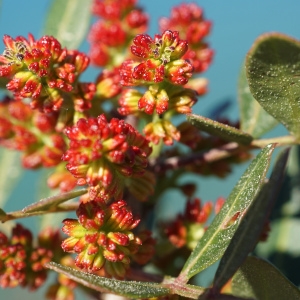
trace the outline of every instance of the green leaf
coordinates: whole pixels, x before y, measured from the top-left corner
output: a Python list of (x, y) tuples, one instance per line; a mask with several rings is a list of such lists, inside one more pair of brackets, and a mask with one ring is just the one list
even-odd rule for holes
[(292, 147), (287, 169), (287, 172), (284, 183), (280, 192), (280, 200), (276, 208), (275, 214), (275, 218), (281, 217), (300, 215), (300, 149), (299, 145)]
[(224, 285), (226, 284), (246, 258), (248, 254), (253, 250), (257, 243), (261, 234), (269, 214), (278, 196), (279, 189), (283, 180), (285, 168), (288, 157), (288, 150), (285, 150), (280, 156), (274, 168), (271, 176), (269, 182), (265, 184), (250, 206), (245, 215), (242, 219), (227, 249), (222, 257), (216, 273), (213, 285), (214, 291), (219, 292)]
[(26, 207), (21, 211), (24, 213), (29, 213), (41, 211), (50, 211), (54, 208), (55, 208), (59, 205), (64, 202), (82, 195), (86, 193), (87, 193), (87, 189), (80, 189), (82, 190), (73, 191), (46, 198), (32, 204)]
[(191, 114), (187, 114), (187, 120), (190, 122), (199, 129), (216, 136), (218, 136), (228, 141), (233, 141), (242, 144), (249, 144), (253, 140), (252, 136), (234, 127), (224, 124), (218, 122), (202, 116)]
[(1, 177), (0, 184), (0, 206), (3, 208), (8, 198), (23, 174), (23, 169), (20, 162), (20, 152), (14, 151), (10, 149), (0, 148), (0, 179)]
[(255, 251), (259, 256), (269, 261), (277, 267), (282, 272), (293, 282), (299, 287), (299, 272), (300, 264), (299, 260), (300, 250), (300, 241), (299, 237), (300, 227), (300, 222), (299, 218), (294, 217), (294, 218), (289, 217), (287, 218), (277, 219), (271, 223), (271, 231), (266, 242), (259, 244)]
[(254, 98), (250, 92), (248, 82), (246, 76), (246, 70), (244, 64), (240, 73), (238, 85), (238, 96), (240, 111), (240, 120), (241, 130), (248, 133), (254, 137), (254, 138), (258, 138), (268, 132), (275, 127), (278, 123), (278, 121), (265, 111), (262, 107)]
[(298, 139), (300, 139), (300, 48), (300, 42), (294, 39), (279, 33), (263, 34), (257, 39), (247, 55), (246, 64), (246, 69), (250, 90), (254, 97), (267, 112), (280, 122)]
[(230, 242), (238, 226), (240, 220), (242, 216), (248, 208), (253, 200), (256, 196), (264, 183), (266, 173), (269, 167), (271, 155), (274, 149), (274, 145), (267, 145), (252, 162), (238, 182), (227, 199), (218, 215), (217, 215), (200, 240), (185, 264), (180, 275), (182, 281), (187, 280), (201, 271), (205, 269), (217, 261), (223, 254)]
[(170, 289), (156, 283), (144, 282), (128, 281), (124, 281), (102, 277), (80, 271), (51, 262), (47, 264), (46, 263), (46, 267), (60, 273), (65, 275), (75, 281), (83, 285), (93, 289), (100, 292), (106, 292), (116, 294), (122, 296), (136, 299), (145, 298), (149, 298), (162, 296), (170, 294)]
[(300, 293), (296, 286), (295, 286), (277, 269), (266, 261), (253, 257), (248, 257), (246, 261), (237, 272), (234, 276), (232, 282), (232, 291), (235, 296), (246, 297), (251, 297), (255, 299), (265, 299), (276, 300), (291, 299), (295, 300), (300, 299)]
[(54, 36), (61, 43), (63, 47), (66, 47), (70, 49), (77, 49), (80, 45), (85, 37), (90, 24), (91, 14), (91, 8), (92, 0), (54, 0), (51, 5), (45, 25), (44, 30), (44, 34)]
[(272, 262), (290, 278), (294, 278), (297, 276), (294, 271), (298, 267), (300, 263), (298, 258), (300, 254), (300, 239), (298, 238), (300, 230), (300, 221), (299, 217), (300, 211), (300, 146), (293, 146), (289, 158), (285, 179), (280, 191), (278, 199), (272, 213), (273, 221), (271, 219), (271, 227), (272, 229), (266, 242), (258, 244), (256, 251), (260, 257), (266, 258)]

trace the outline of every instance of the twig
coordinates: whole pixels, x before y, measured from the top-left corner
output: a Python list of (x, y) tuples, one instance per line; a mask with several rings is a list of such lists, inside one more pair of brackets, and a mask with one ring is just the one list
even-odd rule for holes
[(241, 150), (239, 144), (233, 142), (224, 145), (218, 148), (210, 150), (204, 153), (202, 152), (189, 154), (185, 156), (179, 156), (168, 158), (160, 162), (159, 159), (153, 159), (150, 163), (150, 168), (155, 172), (163, 172), (167, 170), (174, 169), (184, 166), (192, 164), (199, 166), (205, 163), (209, 163), (223, 159), (232, 155)]
[(283, 136), (274, 138), (253, 140), (248, 146), (243, 145), (243, 146), (235, 142), (231, 142), (224, 145), (218, 148), (212, 149), (206, 152), (201, 152), (188, 154), (184, 156), (178, 156), (172, 157), (162, 160), (158, 158), (154, 158), (150, 160), (150, 169), (158, 174), (167, 170), (172, 170), (177, 169), (181, 167), (193, 164), (199, 166), (205, 164), (210, 163), (229, 157), (241, 151), (248, 151), (252, 149), (263, 148), (269, 144), (273, 143), (277, 144), (276, 147), (280, 147), (281, 146), (299, 144), (299, 142), (292, 136)]
[(26, 218), (34, 216), (47, 214), (50, 213), (55, 213), (64, 212), (75, 211), (78, 207), (79, 204), (77, 203), (69, 203), (71, 204), (67, 204), (58, 206), (53, 210), (38, 211), (29, 213), (25, 213), (21, 210), (8, 213), (7, 213), (3, 216), (1, 216), (1, 222), (3, 223), (7, 221), (12, 220), (23, 218)]

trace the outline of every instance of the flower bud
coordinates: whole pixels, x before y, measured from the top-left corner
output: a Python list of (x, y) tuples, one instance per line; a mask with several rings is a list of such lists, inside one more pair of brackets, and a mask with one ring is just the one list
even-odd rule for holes
[(158, 54), (159, 53), (155, 52), (155, 44), (151, 37), (149, 35), (145, 34), (139, 34), (141, 35), (137, 35), (133, 40), (133, 44), (131, 47), (131, 52), (135, 55), (142, 58), (153, 58), (151, 57), (157, 58)]
[(127, 115), (132, 114), (137, 115), (139, 111), (138, 102), (141, 98), (143, 95), (137, 90), (131, 89), (127, 89), (123, 91), (120, 98), (119, 99), (119, 105), (122, 107), (118, 108), (118, 112), (122, 115)]
[(197, 99), (195, 91), (188, 89), (185, 88), (170, 96), (170, 104), (169, 109), (171, 110), (172, 109), (179, 113), (191, 113), (191, 108), (197, 101)]
[(166, 78), (172, 82), (172, 83), (180, 85), (185, 85), (188, 81), (188, 79), (192, 76), (193, 68), (193, 67), (188, 61), (184, 60), (176, 60), (172, 62), (171, 62), (166, 65), (165, 74)]
[(138, 103), (138, 107), (139, 109), (144, 111), (148, 114), (152, 114), (155, 107), (157, 115), (158, 114), (162, 114), (167, 110), (169, 98), (167, 92), (163, 89), (159, 89), (158, 86), (150, 86), (148, 91), (145, 92), (143, 96), (139, 99)]
[(156, 144), (160, 143), (159, 142), (161, 138), (166, 145), (171, 145), (173, 144), (173, 140), (177, 140), (177, 142), (180, 138), (180, 133), (178, 130), (170, 121), (161, 119), (155, 122), (148, 123), (144, 128), (144, 132), (146, 136), (149, 140), (155, 144)]
[(101, 97), (106, 98), (112, 98), (120, 94), (122, 90), (122, 86), (120, 84), (120, 76), (118, 68), (113, 70), (104, 70), (98, 77), (96, 81), (96, 94)]
[(9, 240), (3, 233), (0, 233), (0, 286), (3, 288), (20, 286), (24, 287), (27, 286), (30, 290), (34, 290), (42, 285), (46, 279), (47, 275), (47, 271), (44, 267), (44, 264), (49, 262), (53, 256), (52, 250), (45, 248), (40, 245), (36, 247), (33, 247), (32, 236), (31, 232), (18, 223), (12, 230), (12, 236)]

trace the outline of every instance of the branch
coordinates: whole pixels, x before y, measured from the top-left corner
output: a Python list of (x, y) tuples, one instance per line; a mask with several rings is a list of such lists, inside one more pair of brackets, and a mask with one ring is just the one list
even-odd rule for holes
[(177, 156), (168, 158), (163, 160), (156, 158), (150, 159), (150, 169), (154, 172), (162, 173), (168, 170), (172, 170), (177, 169), (181, 167), (193, 164), (199, 166), (209, 163), (215, 162), (222, 159), (229, 157), (241, 151), (248, 151), (252, 149), (262, 148), (270, 144), (277, 144), (276, 147), (280, 147), (281, 146), (299, 144), (299, 143), (294, 136), (281, 136), (283, 137), (278, 137), (266, 139), (262, 139), (254, 140), (247, 146), (243, 145), (243, 146), (235, 142), (231, 142), (224, 145), (218, 148), (212, 149), (206, 152), (190, 153), (184, 156)]
[(6, 222), (6, 221), (18, 219), (31, 217), (34, 216), (47, 214), (52, 213), (67, 212), (71, 211), (75, 211), (78, 207), (79, 203), (71, 203), (69, 204), (61, 205), (56, 207), (55, 210), (49, 211), (50, 210), (41, 211), (37, 211), (29, 213), (25, 213), (21, 210), (16, 211), (8, 213), (4, 214), (6, 215), (1, 215), (1, 217), (0, 219), (2, 223)]
[(193, 153), (189, 154), (185, 156), (179, 156), (168, 158), (160, 162), (159, 159), (154, 159), (150, 161), (150, 168), (155, 172), (163, 172), (167, 170), (174, 169), (187, 165), (194, 164), (198, 166), (220, 160), (230, 156), (236, 153), (241, 150), (239, 144), (233, 142), (224, 145), (218, 148), (216, 148), (204, 153), (203, 152)]

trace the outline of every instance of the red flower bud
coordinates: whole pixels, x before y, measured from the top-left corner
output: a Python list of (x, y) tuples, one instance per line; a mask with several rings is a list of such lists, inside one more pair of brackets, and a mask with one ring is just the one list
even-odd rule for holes
[(156, 121), (155, 123), (149, 123), (145, 126), (144, 131), (145, 134), (147, 138), (155, 144), (159, 144), (157, 143), (159, 142), (161, 138), (166, 145), (171, 145), (173, 144), (173, 140), (179, 140), (180, 138), (180, 133), (178, 130), (170, 121), (161, 119), (163, 120)]
[[(135, 66), (132, 72), (132, 78), (136, 81), (140, 83), (145, 83), (143, 82), (151, 83), (149, 82), (157, 83), (163, 81), (164, 77), (164, 67), (163, 65), (159, 65), (156, 61), (152, 60), (148, 60)], [(122, 77), (122, 72), (121, 75)]]
[(152, 114), (154, 110), (155, 107), (157, 114), (161, 114), (165, 112), (168, 108), (168, 105), (169, 99), (168, 95), (164, 89), (160, 89), (159, 90), (157, 86), (151, 86), (147, 92), (141, 97), (138, 103), (138, 107), (139, 109), (144, 111), (148, 114)]
[(131, 89), (127, 89), (123, 91), (120, 98), (119, 99), (119, 105), (122, 107), (118, 108), (118, 111), (121, 115), (138, 114), (139, 111), (138, 102), (142, 96), (142, 94), (137, 90)]
[(122, 86), (120, 84), (120, 76), (118, 68), (113, 70), (104, 70), (98, 77), (96, 81), (96, 92), (98, 96), (106, 98), (112, 98), (116, 96), (121, 93), (122, 90)]
[(188, 80), (192, 75), (193, 70), (193, 66), (187, 61), (183, 60), (174, 60), (176, 61), (167, 64), (166, 66), (165, 73), (166, 71), (166, 76), (172, 83), (180, 85), (185, 85), (188, 81)]
[(150, 36), (146, 34), (139, 34), (141, 35), (137, 35), (133, 40), (133, 44), (131, 47), (131, 52), (135, 55), (142, 58), (153, 58), (151, 57), (157, 58), (159, 54), (155, 52), (155, 47), (156, 47), (154, 42)]
[(169, 110), (174, 110), (179, 113), (191, 113), (191, 108), (197, 101), (197, 95), (195, 91), (185, 88), (183, 89), (178, 91), (170, 95), (169, 106)]

